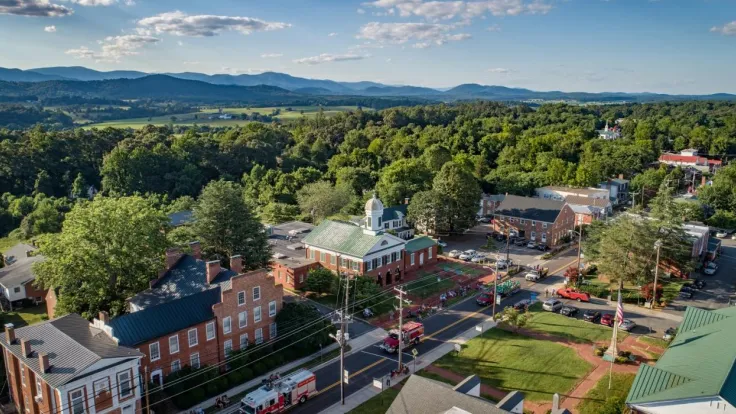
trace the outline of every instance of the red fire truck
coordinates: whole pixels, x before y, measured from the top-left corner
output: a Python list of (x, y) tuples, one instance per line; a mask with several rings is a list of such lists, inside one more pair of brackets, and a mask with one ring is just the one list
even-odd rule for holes
[[(404, 324), (401, 330), (401, 335), (403, 343), (402, 347), (407, 348), (411, 346), (419, 344), (419, 343), (424, 335), (424, 328), (423, 323), (412, 321)], [(385, 351), (391, 353), (397, 352), (399, 347), (399, 329), (394, 329), (389, 332), (389, 336), (385, 338), (380, 347)]]
[(240, 413), (247, 414), (262, 414), (281, 413), (297, 403), (302, 404), (308, 399), (317, 394), (315, 374), (305, 369), (301, 369), (283, 378), (276, 376), (264, 381), (264, 385), (258, 389), (248, 394), (241, 400), (240, 409)]

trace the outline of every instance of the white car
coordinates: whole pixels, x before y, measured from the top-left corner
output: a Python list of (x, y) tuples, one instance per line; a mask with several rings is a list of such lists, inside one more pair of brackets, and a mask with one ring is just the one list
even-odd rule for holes
[(728, 233), (724, 231), (719, 231), (716, 233), (716, 237), (720, 238), (724, 238), (728, 236)]
[(629, 319), (624, 319), (620, 326), (621, 329), (628, 332), (632, 330), (636, 325), (636, 323)]
[(504, 269), (508, 267), (509, 266), (509, 262), (504, 259), (500, 259), (496, 261), (496, 265), (498, 269)]
[(483, 254), (479, 254), (475, 254), (477, 255), (471, 259), (471, 262), (475, 263), (479, 263), (483, 262), (487, 260), (487, 257)]
[(473, 258), (477, 256), (477, 252), (476, 251), (471, 249), (472, 250), (467, 250), (461, 253), (458, 258), (465, 261), (469, 261), (473, 259)]
[(714, 262), (710, 262), (709, 261), (703, 271), (704, 275), (714, 275), (718, 269), (718, 265)]
[(463, 253), (457, 250), (453, 250), (448, 253), (448, 257), (453, 258), (457, 258)]
[(556, 299), (548, 299), (548, 300), (544, 302), (542, 306), (544, 311), (556, 312), (560, 310), (563, 306), (562, 302)]

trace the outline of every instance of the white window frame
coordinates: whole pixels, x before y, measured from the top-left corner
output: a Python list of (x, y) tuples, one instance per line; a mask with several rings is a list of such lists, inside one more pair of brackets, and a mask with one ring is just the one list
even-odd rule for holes
[[(238, 306), (242, 306), (246, 304), (246, 292), (244, 291), (239, 291), (237, 294), (237, 296)], [(242, 302), (241, 300), (242, 297)]]
[[(253, 299), (254, 302), (260, 300), (262, 295), (261, 294), (261, 290), (260, 286), (255, 286), (257, 287), (253, 287), (252, 291)], [(258, 293), (256, 296), (256, 292)]]
[(43, 389), (42, 382), (40, 376), (37, 376), (36, 379), (36, 397), (43, 399)]
[(171, 366), (171, 371), (169, 372), (173, 373), (176, 372), (181, 369), (181, 363), (179, 359), (172, 361)]
[(214, 339), (216, 336), (215, 322), (213, 321), (212, 321), (207, 323), (206, 328), (206, 335), (207, 341)]
[(240, 335), (240, 349), (246, 349), (248, 346), (249, 342), (248, 333), (245, 333)]
[(526, 220), (524, 219), (520, 219), (520, 224), (525, 224), (526, 222)]
[(330, 257), (330, 263), (331, 265), (335, 265), (336, 263), (336, 256), (333, 254), (331, 254)]
[(315, 259), (315, 251), (314, 249), (310, 249), (310, 259), (313, 260)]
[(261, 344), (263, 341), (263, 333), (262, 328), (259, 328), (255, 330), (255, 343), (257, 344)]
[(415, 253), (411, 253), (410, 256), (410, 265), (415, 265)]
[(223, 349), (225, 358), (229, 358), (232, 353), (232, 341), (233, 340), (229, 339), (225, 341), (224, 340)]
[(271, 339), (276, 338), (277, 334), (277, 324), (274, 322), (269, 325), (269, 339)]
[(320, 259), (319, 261), (323, 263), (326, 262), (326, 253), (324, 252), (320, 252)]
[(105, 391), (110, 392), (110, 395), (112, 395), (111, 390), (109, 377), (105, 377), (105, 378), (100, 379), (93, 382), (93, 390), (94, 396), (95, 398), (102, 392), (100, 391)]
[(240, 329), (247, 327), (248, 323), (247, 318), (248, 317), (247, 310), (245, 311), (243, 311), (238, 314), (239, 324), (239, 328), (242, 328)]
[[(193, 329), (188, 330), (187, 337), (188, 335), (188, 345), (190, 348), (198, 345), (198, 332), (197, 328), (193, 328)], [(192, 343), (192, 331), (194, 334), (194, 343)]]
[(543, 223), (543, 228), (546, 229), (548, 225), (547, 223)]
[(276, 316), (277, 312), (277, 303), (274, 299), (274, 301), (269, 302), (269, 317), (273, 317)]
[(303, 283), (304, 281), (304, 274), (300, 274), (299, 279), (299, 283)]
[[(158, 341), (155, 342), (150, 344), (149, 345), (149, 359), (151, 362), (159, 360), (161, 357), (160, 350), (160, 346)], [(157, 356), (154, 359), (154, 344), (155, 346)]]
[(26, 385), (26, 379), (25, 370), (25, 366), (21, 364), (20, 366), (21, 380), (22, 386), (25, 387)]
[[(129, 397), (134, 394), (134, 389), (131, 376), (131, 371), (127, 370), (116, 373), (116, 377), (118, 384), (119, 398), (125, 398)], [(126, 382), (128, 383), (128, 393), (124, 395), (122, 384)], [(125, 376), (125, 380), (121, 380), (121, 375)]]
[(223, 324), (223, 334), (227, 334), (231, 333), (232, 329), (231, 316), (227, 316), (223, 318), (222, 326)]
[(359, 262), (355, 261), (353, 261), (352, 264), (352, 270), (354, 271), (358, 271), (359, 269)]
[[(84, 387), (81, 387), (74, 390), (70, 391), (69, 396), (70, 400), (69, 405), (71, 414), (84, 414), (87, 412), (86, 407), (84, 395)], [(75, 410), (75, 406), (76, 402), (81, 402), (81, 412)], [(77, 392), (78, 396), (74, 397)]]
[(534, 226), (536, 226), (536, 221), (532, 220), (534, 221), (531, 221), (531, 225)]
[[(173, 335), (175, 336), (170, 336), (168, 340), (169, 342), (169, 353), (171, 354), (175, 354), (179, 352), (179, 342), (178, 335)], [(175, 341), (175, 351), (173, 348), (172, 343), (172, 339), (176, 340)]]
[(433, 253), (431, 245), (427, 250), (428, 252), (428, 259), (432, 259), (433, 257)]
[(261, 321), (262, 320), (262, 316), (261, 307), (259, 306), (253, 308), (253, 311), (254, 323), (257, 323)]
[(369, 259), (366, 263), (366, 271), (371, 271), (372, 269), (372, 261), (370, 260)]
[[(197, 369), (201, 366), (200, 365), (199, 353), (197, 352), (190, 354), (190, 367), (194, 368), (192, 369)], [(195, 364), (195, 360), (196, 362), (196, 367)]]

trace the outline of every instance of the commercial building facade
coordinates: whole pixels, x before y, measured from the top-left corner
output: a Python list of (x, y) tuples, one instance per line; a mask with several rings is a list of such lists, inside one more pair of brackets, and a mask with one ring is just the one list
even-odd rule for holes
[(550, 246), (555, 246), (561, 243), (561, 239), (575, 227), (575, 214), (571, 207), (563, 201), (548, 199), (507, 195), (494, 214), (493, 227), (495, 231), (503, 233), (514, 232), (523, 238)]

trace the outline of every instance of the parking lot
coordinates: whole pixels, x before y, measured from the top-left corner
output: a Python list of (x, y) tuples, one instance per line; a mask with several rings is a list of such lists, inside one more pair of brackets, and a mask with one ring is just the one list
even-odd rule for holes
[(717, 258), (716, 262), (719, 267), (718, 271), (713, 275), (709, 276), (701, 273), (696, 273), (696, 277), (704, 280), (707, 284), (705, 288), (697, 292), (692, 299), (679, 299), (672, 302), (674, 307), (694, 306), (706, 309), (715, 309), (730, 305), (729, 301), (736, 302), (736, 297), (734, 297), (734, 286), (736, 282), (736, 240), (724, 239), (722, 242), (722, 254)]

